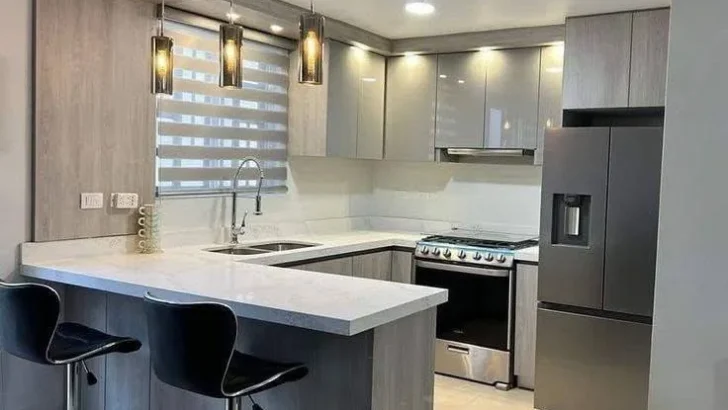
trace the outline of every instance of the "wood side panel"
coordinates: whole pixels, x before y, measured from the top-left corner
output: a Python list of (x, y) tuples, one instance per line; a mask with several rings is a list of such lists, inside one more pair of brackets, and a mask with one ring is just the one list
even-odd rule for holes
[(432, 410), (434, 403), (434, 374), (436, 307), (374, 329), (372, 406), (372, 410)]
[[(36, 3), (35, 176), (35, 241), (42, 241), (116, 235), (133, 233), (136, 229), (134, 212), (112, 210), (108, 205), (111, 192), (137, 192), (141, 202), (152, 200), (154, 192), (155, 100), (150, 93), (150, 39), (155, 30), (155, 6), (147, 2), (132, 0), (45, 0)], [(81, 192), (102, 192), (105, 197), (105, 209), (82, 211), (79, 205)]]
[(405, 283), (409, 284), (413, 283), (413, 256), (412, 252), (392, 251), (392, 276), (391, 280), (394, 282)]
[(518, 264), (516, 274), (516, 297), (515, 320), (515, 334), (514, 371), (518, 379), (517, 383), (519, 387), (534, 389), (535, 385), (535, 362), (536, 340), (537, 297), (538, 279), (538, 266), (523, 264)]

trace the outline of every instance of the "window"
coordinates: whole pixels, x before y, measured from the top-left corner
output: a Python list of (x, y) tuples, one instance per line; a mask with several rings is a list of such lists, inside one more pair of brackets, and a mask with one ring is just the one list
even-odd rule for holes
[[(262, 187), (263, 192), (283, 191), (286, 185), (288, 85), (289, 54), (287, 50), (246, 40), (243, 47), (244, 69), (244, 89), (234, 90), (218, 88), (218, 33), (181, 24), (171, 23), (166, 25), (168, 33), (175, 41), (174, 96), (158, 100), (158, 190), (160, 195), (218, 193), (231, 191), (233, 178), (241, 159), (247, 156), (254, 156), (261, 160), (266, 177)], [(247, 163), (241, 175), (237, 189), (242, 192), (257, 189), (257, 171), (252, 163)]]

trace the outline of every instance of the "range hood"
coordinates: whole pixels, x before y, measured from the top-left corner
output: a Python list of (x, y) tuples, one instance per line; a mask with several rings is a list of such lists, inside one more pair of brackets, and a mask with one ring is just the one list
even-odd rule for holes
[(535, 165), (536, 155), (536, 149), (504, 148), (441, 148), (437, 150), (437, 159), (439, 162), (462, 163), (487, 163), (510, 164), (520, 164)]

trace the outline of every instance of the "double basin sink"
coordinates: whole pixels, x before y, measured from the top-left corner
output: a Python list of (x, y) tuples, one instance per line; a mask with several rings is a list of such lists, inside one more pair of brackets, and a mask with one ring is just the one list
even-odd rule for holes
[(314, 244), (294, 242), (270, 242), (268, 243), (246, 245), (232, 245), (222, 248), (209, 249), (208, 252), (232, 255), (256, 255), (268, 253), (280, 252), (320, 246), (319, 244)]

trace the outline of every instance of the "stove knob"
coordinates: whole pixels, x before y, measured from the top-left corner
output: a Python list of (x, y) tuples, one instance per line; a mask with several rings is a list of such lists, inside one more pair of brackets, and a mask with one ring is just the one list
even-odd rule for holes
[(426, 255), (430, 253), (428, 252), (430, 252), (428, 247), (424, 246), (420, 249), (421, 254)]
[(477, 252), (473, 255), (473, 259), (476, 261), (478, 261), (482, 259), (482, 255), (478, 252)]
[(467, 255), (466, 252), (461, 250), (458, 254), (458, 257), (461, 259), (465, 259)]
[(437, 256), (439, 256), (441, 251), (440, 250), (439, 248), (434, 248), (432, 251), (432, 255)]
[(446, 258), (450, 258), (452, 254), (451, 250), (450, 249), (446, 249), (443, 254)]
[(504, 263), (506, 260), (506, 256), (502, 254), (499, 254), (497, 257), (497, 262), (502, 263)]
[(485, 260), (489, 262), (493, 261), (494, 257), (491, 253), (486, 253), (485, 256)]

